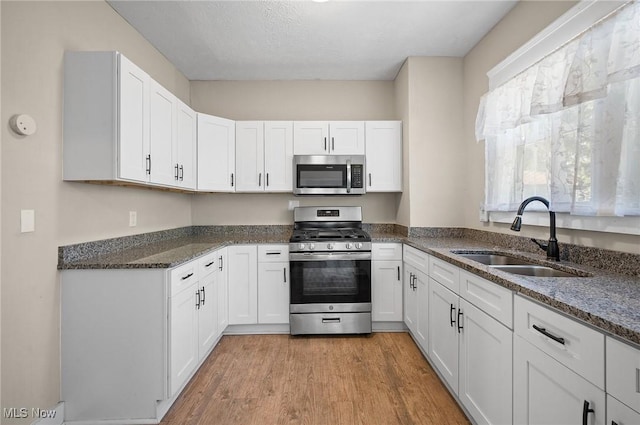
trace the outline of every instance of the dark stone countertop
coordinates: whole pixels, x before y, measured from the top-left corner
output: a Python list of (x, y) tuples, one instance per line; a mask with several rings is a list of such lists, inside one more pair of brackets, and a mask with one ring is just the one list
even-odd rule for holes
[[(617, 274), (588, 266), (564, 261), (559, 263), (549, 261), (542, 255), (513, 250), (484, 241), (470, 238), (442, 237), (407, 237), (399, 234), (372, 231), (372, 242), (392, 242), (403, 243), (421, 250), (495, 283), (550, 306), (624, 340), (640, 344), (640, 277)], [(288, 243), (290, 233), (257, 233), (249, 234), (202, 235), (182, 237), (143, 245), (75, 261), (66, 261), (61, 258), (58, 268), (62, 270), (81, 269), (114, 269), (171, 268), (225, 246), (237, 244), (270, 244)], [(516, 275), (494, 269), (455, 254), (451, 250), (491, 250), (526, 259), (532, 262), (581, 274), (586, 277), (547, 278)]]

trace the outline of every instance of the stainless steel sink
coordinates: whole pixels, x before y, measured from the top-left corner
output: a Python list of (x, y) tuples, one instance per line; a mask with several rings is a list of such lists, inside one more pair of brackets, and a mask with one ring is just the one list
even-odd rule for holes
[(519, 258), (501, 254), (475, 253), (459, 253), (460, 256), (483, 264), (491, 266), (496, 265), (528, 265), (533, 263), (527, 261)]
[(492, 268), (514, 274), (538, 277), (581, 277), (581, 276), (545, 266), (532, 264), (528, 264), (526, 265), (491, 265)]
[(573, 273), (534, 263), (528, 260), (500, 253), (484, 252), (452, 251), (452, 253), (488, 266), (494, 269), (514, 274), (537, 277), (582, 277), (582, 275), (577, 273)]

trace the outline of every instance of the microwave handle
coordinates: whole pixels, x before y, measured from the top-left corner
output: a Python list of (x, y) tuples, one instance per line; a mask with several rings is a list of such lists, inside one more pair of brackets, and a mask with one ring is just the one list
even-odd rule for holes
[(347, 160), (346, 163), (347, 183), (347, 188), (346, 186), (347, 193), (350, 193), (351, 191), (352, 180), (351, 177), (351, 160)]

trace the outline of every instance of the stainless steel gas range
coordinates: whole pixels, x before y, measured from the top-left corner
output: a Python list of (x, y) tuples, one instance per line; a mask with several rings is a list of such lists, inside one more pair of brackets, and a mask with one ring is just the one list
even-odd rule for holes
[(294, 210), (294, 230), (289, 244), (291, 277), (290, 288), (290, 327), (292, 335), (311, 334), (364, 334), (371, 333), (371, 238), (362, 228), (362, 214), (361, 207), (299, 207)]

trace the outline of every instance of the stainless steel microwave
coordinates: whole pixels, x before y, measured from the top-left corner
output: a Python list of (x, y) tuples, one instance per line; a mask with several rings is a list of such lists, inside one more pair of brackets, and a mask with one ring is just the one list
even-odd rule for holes
[(293, 194), (298, 195), (361, 195), (365, 193), (365, 155), (295, 155), (293, 165), (294, 180)]

